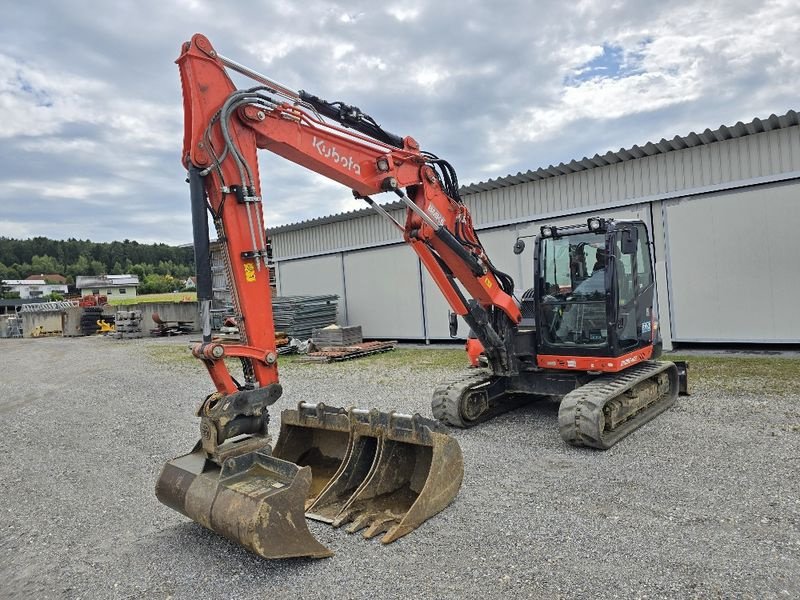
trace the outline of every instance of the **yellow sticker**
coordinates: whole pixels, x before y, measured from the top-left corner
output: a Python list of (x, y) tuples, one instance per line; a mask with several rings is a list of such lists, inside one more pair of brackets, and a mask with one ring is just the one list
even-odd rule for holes
[(487, 276), (484, 280), (484, 282), (487, 288), (491, 289), (493, 285), (491, 279), (488, 277)]
[(245, 278), (247, 282), (256, 282), (256, 277), (254, 263), (250, 262), (244, 262), (244, 268)]

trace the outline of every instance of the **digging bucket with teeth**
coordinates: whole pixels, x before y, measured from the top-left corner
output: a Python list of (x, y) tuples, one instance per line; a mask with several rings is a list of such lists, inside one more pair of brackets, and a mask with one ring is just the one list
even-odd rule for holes
[(443, 431), (436, 422), (413, 415), (351, 409), (347, 412), (350, 423), (350, 438), (341, 466), (307, 510), (308, 518), (330, 523), (336, 527), (351, 523), (347, 529), (350, 533), (364, 529), (363, 537), (371, 538), (384, 532), (381, 542), (389, 543), (410, 532), (450, 504), (459, 490), (463, 477), (463, 457), (458, 443)]
[(294, 463), (302, 467), (311, 467), (312, 479), (306, 504), (308, 507), (322, 491), (338, 471), (345, 457), (349, 447), (351, 423), (346, 410), (342, 408), (329, 407), (321, 403), (311, 404), (300, 402), (295, 410), (282, 410), (281, 415), (281, 426), (279, 436), (272, 453), (277, 458)]

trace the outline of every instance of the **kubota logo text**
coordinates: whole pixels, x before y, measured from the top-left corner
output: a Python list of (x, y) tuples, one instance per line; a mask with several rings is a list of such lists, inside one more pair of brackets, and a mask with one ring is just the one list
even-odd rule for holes
[(318, 140), (314, 135), (312, 143), (320, 155), (359, 175), (361, 174), (360, 165), (353, 160), (352, 156), (344, 156), (339, 154), (334, 146), (328, 146), (324, 140)]

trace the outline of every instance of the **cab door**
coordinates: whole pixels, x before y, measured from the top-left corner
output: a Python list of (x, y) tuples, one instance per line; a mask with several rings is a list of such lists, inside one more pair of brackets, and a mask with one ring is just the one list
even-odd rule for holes
[(619, 223), (613, 237), (614, 273), (614, 300), (616, 316), (616, 324), (614, 331), (616, 354), (625, 354), (652, 343), (653, 330), (654, 277), (647, 230), (643, 222), (635, 223)]

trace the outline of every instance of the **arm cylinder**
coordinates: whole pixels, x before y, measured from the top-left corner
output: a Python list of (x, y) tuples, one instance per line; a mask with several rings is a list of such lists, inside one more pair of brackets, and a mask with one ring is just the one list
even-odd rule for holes
[(196, 286), (201, 315), (201, 322), (204, 342), (211, 342), (211, 331), (210, 312), (212, 297), (212, 281), (206, 199), (203, 178), (198, 168), (192, 165), (189, 170), (189, 178), (193, 235), (194, 254), (197, 282)]

